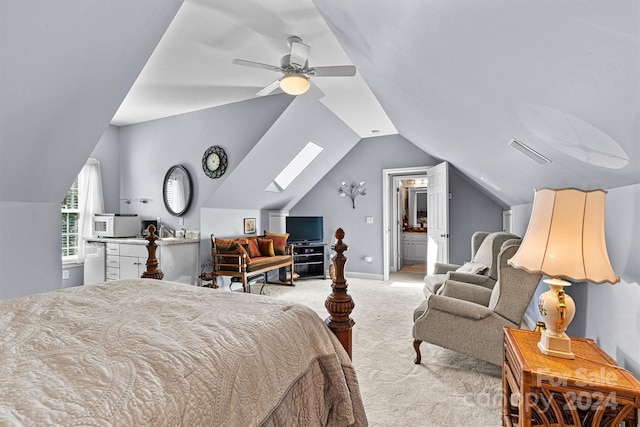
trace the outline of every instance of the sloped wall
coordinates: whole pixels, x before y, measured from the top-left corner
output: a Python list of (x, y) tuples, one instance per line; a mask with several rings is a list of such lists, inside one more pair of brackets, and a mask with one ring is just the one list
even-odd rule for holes
[(62, 287), (60, 202), (104, 132), (117, 109), (182, 3), (182, 0), (117, 0), (106, 2), (49, 2), (26, 0), (0, 3), (0, 104), (0, 280), (0, 300)]
[[(203, 206), (218, 208), (288, 210), (322, 178), (360, 139), (358, 135), (322, 104), (310, 95), (296, 96), (288, 107), (244, 157), (239, 168), (231, 172)], [(275, 178), (310, 141), (323, 148), (319, 154), (283, 191), (277, 192), (265, 191)]]

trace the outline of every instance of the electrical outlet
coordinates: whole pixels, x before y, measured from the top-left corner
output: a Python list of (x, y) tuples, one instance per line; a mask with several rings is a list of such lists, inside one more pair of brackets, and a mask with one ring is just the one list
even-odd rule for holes
[(366, 216), (365, 219), (365, 223), (369, 224), (373, 224), (373, 217), (371, 216)]
[(64, 280), (69, 279), (69, 270), (65, 269), (66, 270), (62, 270), (62, 279)]
[(185, 218), (181, 217), (179, 219), (179, 225), (182, 226), (184, 225), (184, 219)]

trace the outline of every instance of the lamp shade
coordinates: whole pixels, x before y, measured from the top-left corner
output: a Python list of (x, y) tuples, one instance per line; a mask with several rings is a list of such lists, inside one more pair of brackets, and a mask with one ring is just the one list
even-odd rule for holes
[(299, 74), (291, 73), (293, 74), (288, 74), (282, 77), (280, 81), (280, 88), (286, 93), (292, 95), (299, 95), (304, 93), (310, 88), (310, 84), (309, 80), (304, 76)]
[(609, 260), (606, 246), (604, 225), (606, 192), (604, 190), (554, 189), (544, 188), (536, 190), (531, 218), (524, 238), (516, 254), (508, 261), (511, 266), (535, 273), (544, 274), (551, 277), (562, 277), (576, 281), (588, 281), (598, 283), (606, 282), (614, 284), (620, 280), (613, 270)]

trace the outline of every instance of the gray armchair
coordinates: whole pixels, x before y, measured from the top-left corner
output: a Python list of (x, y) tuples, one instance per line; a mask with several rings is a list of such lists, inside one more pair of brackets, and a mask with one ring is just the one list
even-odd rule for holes
[(498, 270), (497, 265), (498, 254), (504, 242), (511, 239), (520, 239), (520, 236), (505, 232), (485, 232), (479, 231), (472, 234), (471, 245), (471, 261), (462, 265), (439, 263), (434, 263), (434, 270), (433, 274), (425, 276), (424, 294), (428, 298), (430, 294), (440, 292), (445, 281), (449, 279), (464, 282), (477, 284), (492, 289), (496, 282)]
[(416, 364), (420, 363), (421, 357), (419, 346), (424, 341), (463, 353), (498, 365), (502, 364), (503, 344), (503, 326), (519, 328), (525, 312), (541, 278), (540, 274), (533, 274), (512, 267), (506, 263), (516, 252), (520, 244), (520, 238), (505, 241), (497, 257), (497, 281), (492, 289), (480, 285), (452, 280), (446, 280), (440, 294), (432, 294), (418, 306), (414, 312), (414, 324), (413, 328), (414, 346), (416, 353)]

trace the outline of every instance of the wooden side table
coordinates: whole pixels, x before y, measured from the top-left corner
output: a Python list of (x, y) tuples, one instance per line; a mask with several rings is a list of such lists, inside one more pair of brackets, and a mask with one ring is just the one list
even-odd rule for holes
[(590, 339), (572, 338), (572, 349), (576, 356), (574, 360), (556, 358), (542, 354), (537, 347), (540, 336), (539, 332), (505, 328), (504, 357), (502, 380), (503, 384), (503, 425), (511, 427), (550, 426), (584, 427), (589, 426), (637, 426), (640, 403), (640, 382), (628, 372), (618, 367), (615, 361), (611, 358)]

